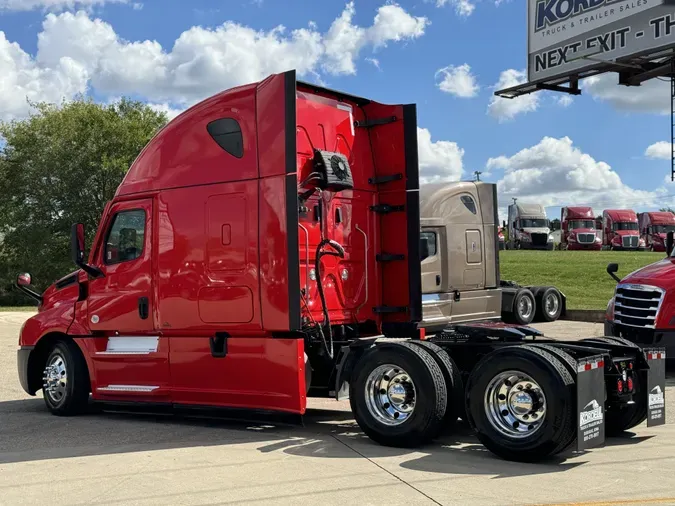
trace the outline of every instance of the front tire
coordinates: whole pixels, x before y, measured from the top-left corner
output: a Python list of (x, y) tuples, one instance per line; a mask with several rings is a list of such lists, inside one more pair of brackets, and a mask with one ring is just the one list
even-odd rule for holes
[(448, 404), (448, 392), (442, 371), (432, 355), (420, 346), (404, 342), (378, 344), (366, 352), (355, 366), (354, 376), (350, 384), (350, 404), (357, 423), (368, 437), (381, 445), (407, 448), (416, 447), (428, 442), (440, 432)]
[(90, 380), (87, 365), (78, 346), (73, 341), (63, 340), (55, 343), (48, 355), (43, 373), (43, 396), (46, 406), (52, 414), (59, 416), (73, 416), (86, 411), (90, 388)]
[(531, 346), (512, 346), (498, 349), (488, 355), (481, 361), (470, 375), (467, 387), (469, 393), (468, 412), (470, 425), (476, 430), (478, 438), (487, 449), (503, 459), (524, 462), (535, 462), (553, 455), (569, 447), (575, 436), (576, 395), (574, 378), (560, 360), (547, 351)]

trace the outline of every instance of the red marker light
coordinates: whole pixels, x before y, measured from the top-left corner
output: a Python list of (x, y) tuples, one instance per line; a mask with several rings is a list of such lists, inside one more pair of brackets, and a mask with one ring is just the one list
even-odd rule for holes
[(632, 362), (630, 364), (629, 362), (628, 368), (632, 370), (634, 366)]
[(627, 380), (627, 387), (628, 391), (632, 392), (634, 387), (634, 383), (632, 378), (629, 377)]
[(617, 382), (617, 389), (619, 393), (622, 393), (623, 391), (623, 382), (620, 378)]

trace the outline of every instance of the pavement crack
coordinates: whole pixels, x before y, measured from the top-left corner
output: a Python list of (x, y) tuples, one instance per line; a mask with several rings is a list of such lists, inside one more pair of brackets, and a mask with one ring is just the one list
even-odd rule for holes
[(433, 503), (439, 506), (442, 506), (442, 504), (434, 499), (430, 496), (421, 490), (384, 467), (362, 453), (350, 445), (333, 434), (331, 434), (331, 437), (355, 453), (391, 476), (402, 483), (409, 487), (421, 495), (425, 497)]

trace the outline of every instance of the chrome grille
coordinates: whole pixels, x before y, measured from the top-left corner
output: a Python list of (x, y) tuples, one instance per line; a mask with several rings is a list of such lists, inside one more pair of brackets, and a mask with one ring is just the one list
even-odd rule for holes
[(615, 296), (615, 305), (614, 314), (616, 323), (638, 327), (654, 329), (657, 315), (664, 296), (665, 291), (657, 287), (645, 285), (623, 284), (619, 284), (616, 289)]
[(577, 236), (579, 244), (580, 243), (593, 243), (595, 240), (595, 234), (593, 233), (579, 233)]
[(622, 239), (622, 246), (625, 248), (637, 248), (639, 239), (637, 236), (623, 236)]

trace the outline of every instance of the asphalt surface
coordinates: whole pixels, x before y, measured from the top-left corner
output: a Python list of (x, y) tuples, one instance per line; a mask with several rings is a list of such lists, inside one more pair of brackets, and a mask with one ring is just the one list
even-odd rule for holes
[[(303, 428), (228, 421), (220, 419), (191, 419), (169, 416), (93, 412), (76, 418), (60, 418), (48, 414), (41, 398), (30, 398), (20, 388), (16, 374), (15, 353), (19, 327), (28, 314), (0, 313), (0, 505), (39, 504), (192, 504), (361, 504), (406, 505), (411, 504), (478, 505), (543, 504), (610, 505), (675, 504), (675, 377), (669, 377), (667, 392), (668, 425), (649, 429), (642, 425), (625, 438), (608, 439), (606, 447), (579, 454), (573, 452), (542, 464), (520, 464), (499, 460), (481, 446), (466, 426), (415, 452), (378, 446), (365, 437), (354, 422), (346, 402), (313, 401)], [(601, 334), (600, 325), (558, 322), (539, 327), (552, 337), (575, 338)]]

